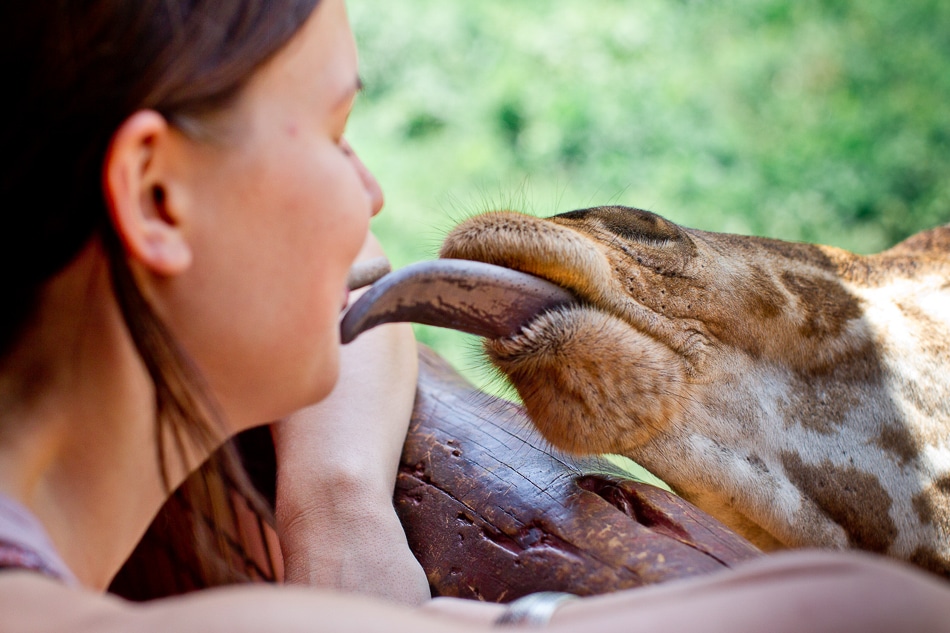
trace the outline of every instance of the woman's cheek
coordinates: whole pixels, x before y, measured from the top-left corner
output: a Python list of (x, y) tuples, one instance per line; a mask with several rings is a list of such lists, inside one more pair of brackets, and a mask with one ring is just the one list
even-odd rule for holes
[(370, 220), (373, 214), (373, 197), (367, 189), (361, 175), (355, 168), (348, 156), (344, 168), (339, 171), (339, 177), (336, 181), (340, 191), (340, 199), (334, 209), (338, 214), (335, 223), (339, 231), (346, 235), (340, 235), (341, 247), (346, 243), (347, 272), (359, 253), (365, 241), (369, 231)]

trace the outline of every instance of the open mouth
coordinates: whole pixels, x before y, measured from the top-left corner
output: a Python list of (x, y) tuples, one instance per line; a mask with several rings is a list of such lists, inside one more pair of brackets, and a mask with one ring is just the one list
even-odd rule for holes
[(492, 264), (460, 259), (439, 259), (410, 265), (382, 277), (346, 311), (341, 322), (341, 339), (344, 344), (352, 341), (361, 333), (381, 324), (395, 322), (411, 322), (448, 328), (491, 338), (498, 338), (514, 335), (543, 312), (579, 301), (574, 294), (555, 284), (535, 276)]

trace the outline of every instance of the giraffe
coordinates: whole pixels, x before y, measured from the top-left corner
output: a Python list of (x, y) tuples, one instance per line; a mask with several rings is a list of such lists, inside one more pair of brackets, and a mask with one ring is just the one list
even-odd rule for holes
[(446, 238), (439, 256), (494, 264), (538, 276), (571, 291), (578, 301), (542, 312), (512, 335), (485, 339), (488, 359), (512, 381), (535, 425), (554, 446), (573, 453), (620, 453), (642, 463), (689, 500), (766, 550), (790, 547), (860, 548), (903, 559), (950, 576), (950, 225), (920, 233), (880, 254), (861, 256), (831, 247), (686, 229), (644, 210), (613, 206), (574, 211), (543, 219), (509, 211), (478, 215), (455, 228)]
[(449, 232), (440, 252), (442, 258), (480, 262), (533, 275), (568, 290), (571, 297), (535, 307), (521, 327), (485, 338), (486, 356), (515, 386), (533, 423), (553, 446), (572, 453), (618, 453), (636, 460), (666, 481), (677, 493), (766, 550), (803, 547), (857, 548), (893, 556), (950, 578), (950, 225), (922, 232), (881, 253), (862, 257), (833, 247), (703, 231), (682, 227), (644, 210), (613, 206), (571, 211), (544, 219), (506, 210), (472, 217)]

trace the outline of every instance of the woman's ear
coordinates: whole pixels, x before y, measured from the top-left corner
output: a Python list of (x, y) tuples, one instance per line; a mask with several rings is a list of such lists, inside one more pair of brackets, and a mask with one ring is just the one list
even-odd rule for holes
[(191, 265), (192, 251), (181, 227), (179, 213), (167, 192), (175, 184), (167, 169), (172, 141), (172, 130), (164, 117), (155, 111), (143, 110), (136, 113), (123, 122), (112, 138), (103, 167), (103, 187), (113, 227), (130, 257), (155, 274), (169, 277), (181, 273)]

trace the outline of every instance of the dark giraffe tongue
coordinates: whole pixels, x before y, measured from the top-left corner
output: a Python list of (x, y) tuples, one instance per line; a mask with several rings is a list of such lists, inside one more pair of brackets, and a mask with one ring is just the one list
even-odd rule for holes
[(482, 336), (496, 338), (514, 334), (541, 312), (577, 301), (570, 292), (554, 284), (534, 276), (502, 267), (466, 260), (441, 259), (413, 264), (383, 276), (346, 311), (341, 323), (341, 339), (344, 344), (352, 341), (361, 333), (383, 323), (396, 322), (412, 322), (454, 329)]

